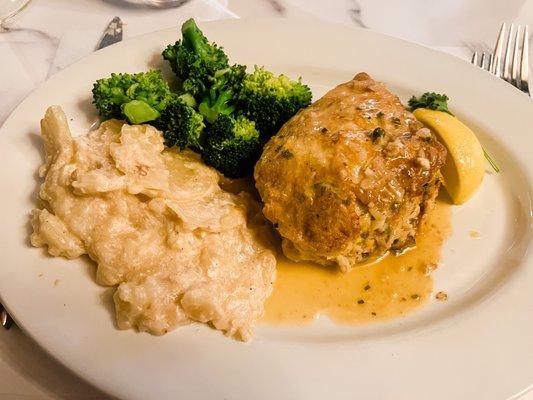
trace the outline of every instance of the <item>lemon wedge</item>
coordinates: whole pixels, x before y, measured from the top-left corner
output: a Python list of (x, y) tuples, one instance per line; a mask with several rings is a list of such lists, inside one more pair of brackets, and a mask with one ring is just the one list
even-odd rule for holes
[(454, 204), (462, 204), (471, 198), (480, 186), (485, 172), (485, 166), (484, 153), (482, 147), (474, 133), (465, 125), (455, 117), (445, 112), (419, 108), (413, 112), (416, 118), (435, 133), (438, 139), (447, 148), (447, 156), (445, 164), (442, 170), (444, 185)]

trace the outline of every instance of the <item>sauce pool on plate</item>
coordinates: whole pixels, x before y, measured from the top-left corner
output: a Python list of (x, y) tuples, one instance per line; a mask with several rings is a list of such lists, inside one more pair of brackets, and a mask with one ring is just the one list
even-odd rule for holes
[(361, 323), (403, 316), (422, 305), (431, 295), (433, 288), (431, 272), (437, 265), (440, 259), (443, 242), (450, 233), (451, 208), (449, 203), (439, 197), (433, 210), (429, 212), (416, 239), (417, 245), (403, 254), (396, 256), (388, 254), (377, 260), (370, 261), (354, 268), (348, 273), (339, 272), (336, 268), (328, 268), (312, 263), (299, 263), (291, 261), (279, 253), (277, 260), (277, 277), (273, 293), (266, 303), (264, 322), (289, 325), (299, 325), (311, 322), (319, 316), (324, 315), (336, 322), (348, 324), (353, 323)]

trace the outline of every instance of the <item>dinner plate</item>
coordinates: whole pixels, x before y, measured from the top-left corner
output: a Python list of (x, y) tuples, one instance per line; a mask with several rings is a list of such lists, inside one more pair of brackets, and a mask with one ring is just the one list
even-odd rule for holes
[(252, 66), (258, 64), (294, 77), (300, 76), (312, 87), (315, 99), (337, 84), (350, 79), (357, 72), (366, 71), (406, 100), (410, 95), (430, 91), (445, 92), (451, 99), (450, 108), (477, 132), (484, 147), (492, 153), (503, 170), (500, 174), (488, 173), (479, 192), (467, 204), (453, 208), (453, 233), (444, 246), (443, 265), (434, 273), (435, 289), (448, 292), (448, 301), (430, 301), (426, 307), (404, 318), (370, 325), (336, 325), (324, 317), (305, 327), (287, 327), (258, 324), (252, 342), (242, 344), (204, 325), (189, 325), (161, 337), (116, 329), (111, 298), (112, 289), (98, 286), (94, 281), (95, 266), (86, 258), (71, 261), (47, 256), (44, 250), (29, 246), (29, 212), (35, 205), (39, 180), (36, 172), (43, 159), (38, 123), (48, 105), (59, 104), (64, 108), (75, 136), (84, 133), (98, 120), (91, 104), (92, 82), (115, 71), (134, 72), (153, 67), (167, 69), (160, 57), (161, 49), (179, 36), (178, 28), (153, 33), (100, 50), (52, 77), (21, 103), (0, 130), (1, 188), (0, 206), (2, 211), (0, 287), (1, 300), (21, 328), (54, 357), (90, 383), (121, 399), (247, 399), (464, 399), (504, 400), (517, 397), (533, 385), (533, 259), (528, 249), (532, 238), (532, 195), (533, 102), (510, 85), (458, 59), (421, 46), (365, 30), (324, 24), (276, 20), (230, 20), (200, 25), (209, 37), (225, 47), (232, 61)]

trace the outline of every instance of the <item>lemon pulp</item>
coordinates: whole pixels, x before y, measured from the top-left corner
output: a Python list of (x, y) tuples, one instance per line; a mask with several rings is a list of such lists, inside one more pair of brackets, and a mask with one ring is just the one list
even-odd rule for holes
[(455, 117), (444, 112), (420, 108), (414, 111), (415, 117), (426, 126), (433, 131), (439, 140), (447, 148), (447, 155), (446, 162), (442, 170), (444, 185), (454, 204), (462, 204), (473, 196), (481, 184), (485, 170), (484, 154), (482, 147), (473, 131)]

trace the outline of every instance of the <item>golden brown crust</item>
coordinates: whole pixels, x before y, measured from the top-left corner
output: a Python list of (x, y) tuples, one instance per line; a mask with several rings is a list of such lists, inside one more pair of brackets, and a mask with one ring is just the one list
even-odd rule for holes
[(255, 169), (256, 186), (264, 202), (264, 213), (275, 225), (285, 241), (289, 241), (296, 250), (292, 257), (310, 259), (327, 264), (334, 263), (339, 256), (349, 257), (354, 263), (371, 254), (378, 253), (409, 240), (415, 233), (422, 209), (430, 205), (439, 188), (439, 170), (445, 159), (445, 149), (403, 106), (397, 96), (389, 92), (383, 84), (375, 81), (366, 73), (359, 73), (349, 82), (339, 85), (309, 107), (301, 111), (283, 126), (279, 133), (268, 142)]

